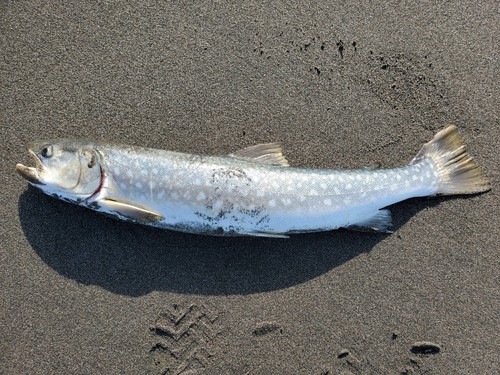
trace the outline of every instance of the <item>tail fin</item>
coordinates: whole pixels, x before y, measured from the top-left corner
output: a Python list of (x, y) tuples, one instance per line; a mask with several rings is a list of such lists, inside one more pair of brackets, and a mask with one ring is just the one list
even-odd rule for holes
[(479, 167), (473, 160), (466, 150), (462, 139), (458, 133), (456, 126), (451, 125), (437, 133), (432, 140), (424, 145), (410, 164), (414, 164), (423, 159), (428, 158), (432, 159), (437, 168), (437, 174), (440, 180), (438, 194), (446, 195), (463, 194), (473, 194), (487, 191), (491, 188), (488, 180)]

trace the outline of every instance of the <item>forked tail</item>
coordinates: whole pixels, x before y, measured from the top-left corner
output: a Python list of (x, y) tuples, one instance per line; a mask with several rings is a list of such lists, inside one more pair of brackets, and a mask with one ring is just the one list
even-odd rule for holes
[(410, 164), (414, 164), (426, 158), (431, 158), (437, 169), (437, 173), (439, 180), (438, 194), (446, 195), (463, 194), (471, 194), (483, 192), (490, 190), (490, 184), (487, 178), (466, 150), (462, 139), (458, 133), (456, 126), (450, 125), (445, 129), (437, 133), (432, 140), (425, 144)]

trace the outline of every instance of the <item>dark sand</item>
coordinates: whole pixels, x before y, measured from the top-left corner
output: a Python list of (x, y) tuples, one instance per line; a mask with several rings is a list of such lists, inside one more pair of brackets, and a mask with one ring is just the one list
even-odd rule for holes
[[(362, 1), (350, 6), (324, 1), (301, 2), (300, 7), (257, 2), (242, 6), (215, 4), (202, 6), (168, 5), (161, 2), (83, 5), (77, 0), (63, 6), (58, 2), (2, 1), (0, 5), (1, 51), (1, 248), (1, 374), (10, 374), (416, 374), (489, 374), (499, 371), (499, 194), (499, 136), (498, 2), (490, 1), (432, 5), (426, 2), (406, 6)], [(23, 145), (34, 138), (85, 137), (190, 152), (224, 154), (256, 143), (281, 141), (291, 164), (315, 167), (360, 167), (378, 161), (387, 167), (407, 162), (447, 122), (458, 125), (468, 147), (493, 182), (493, 192), (471, 197), (410, 200), (392, 207), (397, 232), (389, 236), (345, 231), (295, 236), (288, 240), (241, 238), (213, 238), (155, 230), (115, 221), (45, 196), (28, 186), (14, 171), (16, 162), (30, 162)]]

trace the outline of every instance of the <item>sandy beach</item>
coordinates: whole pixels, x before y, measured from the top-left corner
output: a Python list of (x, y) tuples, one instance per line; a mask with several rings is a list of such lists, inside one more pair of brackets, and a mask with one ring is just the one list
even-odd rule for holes
[[(354, 2), (350, 4), (320, 0), (297, 3), (267, 2), (189, 4), (184, 2), (38, 2), (3, 1), (0, 5), (1, 48), (0, 131), (3, 146), (1, 167), (0, 286), (0, 374), (350, 374), (492, 374), (500, 371), (499, 319), (500, 161), (498, 6), (496, 1), (440, 3)], [(492, 182), (491, 192), (472, 196), (414, 199), (392, 206), (395, 228), (394, 234), (372, 234), (345, 230), (293, 236), (289, 239), (207, 237), (148, 228), (114, 220), (44, 195), (16, 174), (15, 163), (33, 163), (24, 146), (33, 139), (84, 138), (193, 153), (224, 155), (257, 143), (280, 142), (291, 165), (315, 168), (360, 168), (378, 162), (385, 166), (405, 165), (432, 136), (448, 124), (457, 125), (467, 147)]]

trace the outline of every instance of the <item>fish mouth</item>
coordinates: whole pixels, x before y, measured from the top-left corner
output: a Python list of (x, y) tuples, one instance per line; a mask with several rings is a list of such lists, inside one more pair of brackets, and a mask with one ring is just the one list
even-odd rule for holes
[(20, 163), (16, 164), (16, 171), (24, 178), (28, 181), (33, 184), (40, 185), (45, 185), (41, 182), (41, 178), (40, 176), (43, 171), (43, 165), (41, 161), (34, 151), (30, 148), (28, 148), (28, 151), (32, 156), (34, 158), (36, 167), (28, 167)]

